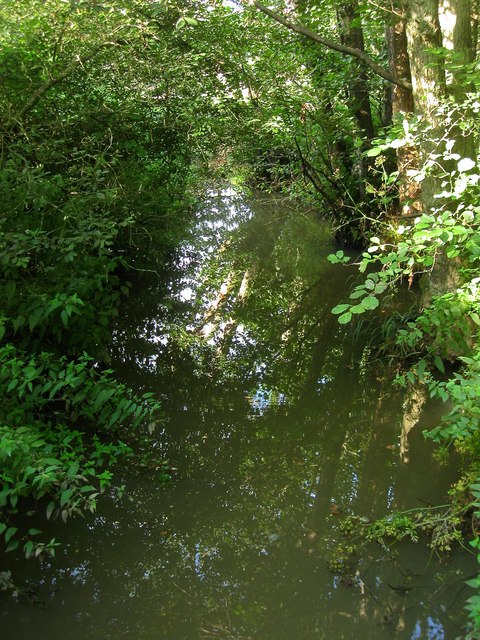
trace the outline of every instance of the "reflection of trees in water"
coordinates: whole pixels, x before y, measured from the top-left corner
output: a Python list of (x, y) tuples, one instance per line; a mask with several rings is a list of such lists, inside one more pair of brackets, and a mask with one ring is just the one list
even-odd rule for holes
[[(176, 536), (171, 538), (174, 553), (180, 546), (189, 557), (190, 572), (182, 577), (175, 559), (166, 574), (176, 574), (192, 602), (198, 627), (211, 636), (282, 638), (303, 637), (331, 637), (328, 625), (339, 627), (338, 616), (351, 626), (361, 619), (363, 631), (375, 638), (387, 624), (394, 629), (401, 613), (401, 604), (408, 594), (399, 594), (387, 586), (379, 587), (369, 569), (380, 557), (359, 560), (353, 584), (334, 587), (335, 579), (326, 566), (326, 555), (338, 516), (331, 513), (331, 505), (355, 508), (358, 502), (365, 504), (373, 497), (385, 505), (395, 474), (395, 468), (391, 469), (380, 483), (376, 476), (378, 468), (370, 469), (366, 461), (375, 454), (379, 443), (373, 438), (374, 430), (389, 423), (384, 415), (379, 423), (372, 410), (378, 403), (378, 384), (366, 391), (359, 383), (359, 370), (349, 368), (347, 380), (338, 375), (319, 392), (312, 384), (297, 404), (270, 408), (252, 422), (244, 415), (230, 414), (228, 399), (223, 409), (217, 405), (209, 423), (203, 422), (194, 440), (189, 440), (189, 460), (196, 459), (201, 474), (191, 473), (191, 482), (204, 483), (203, 502), (198, 504), (194, 497), (185, 507), (192, 510), (192, 523), (184, 530), (173, 521), (169, 523)], [(344, 368), (346, 357), (338, 362), (339, 374)], [(198, 406), (198, 415), (208, 415), (209, 411)], [(401, 577), (393, 568), (391, 572), (398, 583)], [(385, 449), (378, 454), (384, 458), (391, 450)], [(357, 445), (357, 450), (350, 453), (344, 449)], [(394, 403), (390, 408), (399, 410), (399, 403)], [(196, 423), (194, 411), (189, 419)], [(351, 494), (355, 477), (355, 495)]]
[(207, 336), (222, 354), (227, 356), (243, 369), (259, 370), (270, 387), (292, 394), (293, 386), (302, 386), (312, 346), (319, 343), (320, 336), (327, 334), (326, 341), (330, 340), (337, 326), (330, 312), (333, 291), (343, 287), (343, 275), (333, 269), (326, 259), (328, 230), (313, 216), (285, 206), (279, 209), (270, 206), (263, 206), (251, 219), (238, 229), (228, 248), (205, 265), (200, 286), (202, 298), (211, 300), (197, 321), (198, 333)]
[[(184, 302), (174, 296), (154, 300), (152, 316), (138, 314), (134, 329), (120, 331), (132, 377), (161, 390), (169, 417), (167, 450), (179, 469), (179, 484), (172, 488), (166, 515), (164, 500), (157, 506), (148, 490), (137, 491), (135, 518), (151, 522), (141, 532), (140, 559), (132, 571), (125, 537), (125, 571), (137, 605), (151, 612), (159, 628), (157, 638), (289, 639), (298, 638), (410, 637), (418, 622), (439, 609), (435, 604), (419, 604), (414, 590), (427, 578), (419, 576), (412, 590), (395, 590), (389, 584), (403, 584), (403, 575), (385, 550), (373, 549), (352, 560), (347, 581), (327, 568), (339, 536), (338, 523), (343, 513), (353, 511), (371, 517), (385, 515), (409, 482), (398, 455), (398, 438), (404, 414), (398, 394), (389, 384), (380, 383), (362, 359), (362, 344), (351, 345), (329, 310), (339, 302), (346, 287), (343, 273), (326, 262), (325, 228), (309, 215), (264, 204), (251, 216), (243, 212), (242, 225), (231, 224), (232, 235), (216, 237), (217, 252), (205, 253), (196, 269), (195, 298)], [(167, 342), (151, 341), (154, 333), (169, 334)], [(154, 354), (156, 366), (144, 366)], [(177, 294), (186, 281), (172, 288)], [(420, 552), (419, 566), (427, 562)], [(143, 313), (150, 302), (142, 300)]]

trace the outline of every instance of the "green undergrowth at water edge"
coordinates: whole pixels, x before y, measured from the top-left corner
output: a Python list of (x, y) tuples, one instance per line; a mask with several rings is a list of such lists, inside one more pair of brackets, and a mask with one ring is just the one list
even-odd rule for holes
[[(112, 465), (131, 450), (119, 437), (120, 428), (136, 429), (144, 420), (152, 418), (158, 406), (149, 396), (137, 399), (125, 386), (115, 381), (112, 372), (103, 370), (101, 363), (108, 362), (108, 347), (111, 341), (111, 323), (129, 289), (128, 282), (121, 280), (120, 273), (127, 269), (127, 258), (135, 252), (135, 245), (129, 236), (138, 237), (137, 219), (122, 203), (122, 190), (116, 182), (120, 168), (115, 157), (89, 157), (86, 149), (65, 159), (65, 166), (48, 169), (37, 160), (40, 152), (53, 153), (56, 147), (54, 139), (33, 150), (30, 142), (13, 144), (8, 157), (0, 168), (0, 194), (3, 200), (0, 215), (0, 463), (0, 529), (8, 552), (21, 548), (27, 557), (54, 552), (57, 541), (40, 542), (41, 515), (65, 519), (75, 513), (95, 509), (97, 495), (110, 483)], [(23, 531), (18, 513), (37, 512), (36, 526)]]
[(407, 539), (413, 542), (418, 542), (422, 534), (427, 534), (430, 540), (429, 545), (435, 552), (447, 552), (451, 550), (453, 544), (462, 540), (463, 534), (463, 522), (465, 514), (468, 510), (468, 506), (460, 503), (455, 505), (445, 505), (413, 509), (402, 512), (396, 512), (372, 522), (359, 516), (353, 515), (349, 516), (342, 522), (341, 527), (344, 534), (354, 538), (358, 537), (367, 542), (375, 542), (386, 548), (390, 544)]
[[(0, 128), (1, 132), (0, 171), (0, 534), (8, 551), (20, 551), (29, 557), (55, 552), (56, 539), (43, 541), (41, 531), (45, 517), (67, 520), (73, 514), (94, 510), (98, 496), (110, 483), (115, 463), (129, 455), (143, 423), (155, 423), (159, 407), (150, 394), (137, 397), (107, 370), (113, 323), (131, 287), (128, 280), (131, 271), (146, 268), (146, 260), (155, 259), (154, 269), (163, 266), (185, 232), (190, 215), (193, 173), (188, 136), (191, 132), (190, 118), (176, 107), (177, 101), (184, 103), (178, 83), (175, 93), (167, 88), (176, 81), (153, 72), (153, 61), (178, 59), (165, 39), (156, 37), (147, 48), (144, 39), (151, 26), (150, 17), (136, 13), (142, 3), (128, 3), (129, 12), (111, 2), (95, 8), (87, 3), (30, 0), (26, 3), (7, 2), (1, 9), (0, 56)], [(29, 527), (23, 525), (25, 512), (31, 515)]]
[[(416, 543), (424, 539), (436, 554), (449, 553), (454, 545), (463, 544), (465, 537), (469, 538), (471, 547), (477, 551), (477, 559), (480, 565), (480, 539), (478, 535), (480, 522), (480, 484), (472, 482), (472, 474), (465, 474), (458, 483), (451, 488), (450, 495), (451, 502), (447, 504), (415, 508), (400, 512), (394, 512), (372, 522), (367, 518), (353, 514), (346, 517), (339, 526), (345, 538), (338, 546), (329, 567), (335, 572), (348, 572), (351, 558), (362, 547), (370, 543), (378, 544), (390, 555), (394, 544), (406, 540)], [(476, 630), (480, 622), (480, 597), (478, 593), (480, 586), (480, 574), (466, 581), (467, 585), (475, 589), (476, 594), (468, 598), (466, 606), (472, 627), (465, 636), (466, 640), (473, 640), (478, 637)]]
[[(480, 571), (477, 576), (467, 582), (468, 586), (472, 587), (476, 591), (475, 595), (471, 596), (468, 601), (467, 608), (475, 630), (480, 628)], [(477, 479), (477, 482), (472, 484), (470, 488), (473, 498), (474, 517), (480, 522), (480, 484)], [(480, 526), (477, 525), (477, 535), (470, 543), (475, 551), (478, 565), (480, 565)], [(471, 640), (474, 640), (473, 635)]]
[[(416, 540), (419, 532), (431, 530), (433, 547), (448, 550), (451, 543), (466, 536), (477, 549), (479, 540), (477, 504), (480, 473), (480, 347), (478, 339), (480, 323), (480, 168), (475, 158), (463, 157), (455, 151), (455, 117), (447, 103), (437, 115), (446, 123), (441, 133), (418, 120), (396, 123), (382, 140), (375, 141), (367, 153), (385, 174), (385, 184), (377, 205), (392, 207), (392, 199), (382, 203), (382, 197), (392, 190), (398, 174), (391, 181), (384, 167), (385, 156), (393, 150), (421, 145), (427, 140), (430, 153), (402, 178), (421, 185), (434, 194), (422, 211), (405, 216), (385, 216), (378, 224), (365, 250), (355, 264), (362, 278), (351, 290), (350, 299), (332, 309), (340, 324), (347, 324), (382, 306), (388, 293), (407, 285), (417, 291), (419, 301), (417, 309), (393, 320), (387, 316), (384, 323), (388, 344), (381, 347), (392, 363), (396, 358), (397, 382), (410, 392), (421, 391), (422, 395), (442, 401), (447, 410), (437, 426), (424, 434), (442, 449), (453, 447), (462, 455), (461, 484), (463, 488), (463, 500), (455, 502), (444, 513), (421, 510), (404, 514), (392, 514), (361, 530), (367, 539), (380, 541), (385, 537)], [(471, 117), (477, 108), (469, 97), (465, 105), (465, 135), (478, 134), (478, 123)], [(480, 631), (480, 597), (478, 593), (469, 599), (468, 610), (475, 634)], [(352, 263), (341, 251), (329, 257), (332, 263)], [(480, 579), (468, 583), (479, 591)], [(470, 518), (471, 525), (466, 532), (465, 521)]]
[(111, 371), (96, 371), (92, 358), (84, 354), (73, 360), (44, 351), (32, 356), (8, 343), (0, 349), (0, 396), (2, 400), (0, 411), (0, 531), (3, 535), (7, 552), (22, 547), (27, 557), (55, 551), (56, 542), (37, 542), (37, 536), (41, 533), (37, 528), (22, 529), (16, 525), (16, 515), (21, 511), (43, 511), (48, 519), (60, 516), (64, 521), (72, 514), (95, 510), (97, 497), (109, 484), (112, 477), (110, 468), (120, 456), (130, 455), (131, 450), (119, 437), (120, 427), (136, 428), (155, 412), (159, 405), (151, 401), (151, 393), (136, 400), (128, 390), (114, 379)]

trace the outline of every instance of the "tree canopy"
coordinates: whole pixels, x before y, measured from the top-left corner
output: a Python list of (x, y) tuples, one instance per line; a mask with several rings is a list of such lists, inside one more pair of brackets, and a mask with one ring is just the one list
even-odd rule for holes
[[(355, 262), (340, 248), (329, 261), (356, 268), (359, 275), (345, 301), (332, 309), (340, 324), (354, 323), (382, 305), (388, 293), (402, 286), (418, 290), (419, 307), (395, 321), (395, 337), (382, 346), (398, 361), (400, 383), (451, 403), (447, 416), (429, 436), (445, 446), (453, 444), (471, 461), (465, 485), (471, 512), (478, 510), (480, 353), (477, 336), (480, 324), (478, 118), (480, 99), (478, 63), (478, 8), (476, 0), (304, 0), (291, 2), (161, 0), (4, 0), (0, 4), (0, 279), (1, 509), (0, 528), (8, 551), (21, 547), (28, 557), (54, 551), (57, 541), (35, 543), (36, 527), (22, 532), (15, 519), (20, 507), (30, 501), (49, 519), (95, 508), (97, 495), (110, 482), (113, 459), (131, 451), (133, 430), (158, 420), (160, 407), (148, 391), (137, 396), (117, 380), (108, 367), (113, 321), (129, 293), (131, 274), (140, 270), (160, 271), (165, 267), (187, 229), (204, 181), (222, 178), (284, 192), (313, 206), (331, 222), (338, 240), (360, 250)], [(283, 283), (276, 292), (278, 308), (293, 309), (288, 300), (293, 285)], [(471, 599), (472, 621), (480, 627), (480, 596)], [(255, 271), (255, 264), (239, 264), (235, 277)]]

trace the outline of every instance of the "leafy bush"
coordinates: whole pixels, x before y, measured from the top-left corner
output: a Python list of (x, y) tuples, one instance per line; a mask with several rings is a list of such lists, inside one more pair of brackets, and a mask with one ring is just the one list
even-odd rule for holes
[[(391, 189), (399, 177), (397, 173), (389, 177), (384, 169), (385, 153), (406, 146), (428, 148), (430, 152), (417, 167), (409, 170), (402, 180), (413, 180), (432, 194), (425, 209), (406, 216), (389, 216), (380, 224), (357, 264), (365, 278), (351, 290), (350, 301), (338, 305), (332, 311), (344, 325), (381, 304), (384, 293), (406, 283), (409, 288), (419, 283), (419, 308), (398, 328), (390, 346), (402, 361), (403, 370), (396, 378), (404, 386), (424, 386), (430, 396), (450, 405), (439, 425), (425, 435), (442, 446), (454, 445), (465, 457), (464, 503), (455, 517), (452, 541), (459, 538), (463, 518), (473, 510), (473, 545), (478, 547), (478, 513), (475, 509), (479, 484), (471, 481), (480, 475), (480, 346), (478, 340), (480, 321), (480, 278), (479, 269), (480, 247), (480, 169), (476, 158), (464, 157), (455, 152), (459, 137), (478, 134), (478, 122), (473, 119), (479, 108), (476, 94), (471, 94), (463, 105), (447, 102), (437, 115), (446, 126), (433, 128), (417, 119), (397, 124), (382, 140), (377, 140), (367, 154), (376, 159), (376, 165), (384, 172), (386, 180), (378, 201), (379, 206), (392, 207)], [(480, 597), (476, 595), (469, 600), (470, 615), (476, 630), (480, 627)], [(398, 516), (379, 522), (377, 529), (390, 535), (389, 527), (398, 524)], [(349, 262), (340, 251), (329, 259), (336, 263)], [(462, 128), (458, 128), (459, 112), (463, 113)], [(480, 583), (476, 578), (469, 583), (477, 589)], [(404, 534), (412, 536), (408, 525)], [(440, 521), (453, 523), (451, 517)], [(422, 518), (416, 524), (424, 525)], [(377, 530), (370, 528), (370, 535)]]
[(112, 322), (129, 290), (128, 273), (153, 246), (156, 259), (168, 256), (177, 242), (188, 215), (186, 192), (191, 175), (186, 117), (167, 122), (166, 114), (179, 99), (175, 92), (170, 99), (148, 60), (153, 56), (171, 58), (168, 42), (158, 37), (145, 46), (150, 27), (148, 17), (137, 12), (145, 3), (128, 3), (128, 11), (108, 2), (94, 8), (88, 3), (28, 0), (27, 5), (10, 2), (0, 10), (3, 28), (0, 32), (0, 73), (5, 80), (0, 87), (0, 126), (3, 134), (0, 161), (0, 528), (9, 551), (21, 547), (28, 556), (54, 551), (56, 542), (35, 542), (39, 529), (22, 530), (16, 514), (27, 510), (65, 519), (71, 514), (95, 508), (97, 495), (109, 484), (114, 462), (131, 451), (123, 440), (146, 419), (153, 420), (159, 405), (148, 394), (138, 399), (105, 368), (108, 364)]
[(45, 352), (31, 356), (10, 344), (0, 348), (0, 395), (2, 402), (0, 413), (0, 506), (2, 510), (0, 533), (4, 533), (7, 551), (15, 550), (21, 543), (27, 556), (55, 549), (30, 540), (38, 531), (20, 532), (12, 522), (19, 508), (29, 504), (32, 509), (45, 501), (47, 519), (61, 514), (63, 521), (71, 514), (95, 509), (97, 495), (108, 485), (112, 475), (108, 468), (121, 456), (130, 453), (130, 448), (115, 436), (121, 427), (137, 428), (159, 406), (151, 401), (151, 393), (136, 401), (124, 386), (115, 381), (110, 371), (97, 372), (90, 357), (84, 355), (75, 360)]

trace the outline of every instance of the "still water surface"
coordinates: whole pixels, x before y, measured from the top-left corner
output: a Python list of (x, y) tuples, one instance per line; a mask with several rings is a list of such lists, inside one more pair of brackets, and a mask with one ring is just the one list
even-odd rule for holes
[[(372, 520), (393, 510), (442, 503), (456, 472), (435, 462), (420, 432), (439, 421), (438, 409), (422, 410), (419, 423), (415, 402), (398, 391), (353, 330), (339, 326), (329, 309), (346, 299), (352, 273), (325, 260), (332, 247), (329, 228), (310, 212), (269, 196), (243, 197), (230, 190), (209, 191), (191, 234), (168, 273), (140, 273), (116, 331), (112, 362), (126, 382), (142, 392), (153, 390), (162, 401), (164, 418), (147, 433), (142, 455), (118, 473), (118, 485), (100, 501), (97, 515), (69, 522), (61, 533), (63, 544), (54, 562), (13, 566), (16, 577), (33, 580), (41, 606), (24, 602), (0, 606), (0, 637), (17, 639), (245, 640), (401, 639), (453, 640), (461, 635), (467, 617), (462, 608), (470, 593), (463, 580), (476, 570), (471, 555), (458, 548), (448, 557), (437, 557), (423, 544), (403, 543), (394, 547), (363, 546), (350, 556), (340, 556), (338, 545), (348, 543), (338, 529), (345, 515), (353, 513)], [(161, 483), (167, 470), (174, 481)]]

